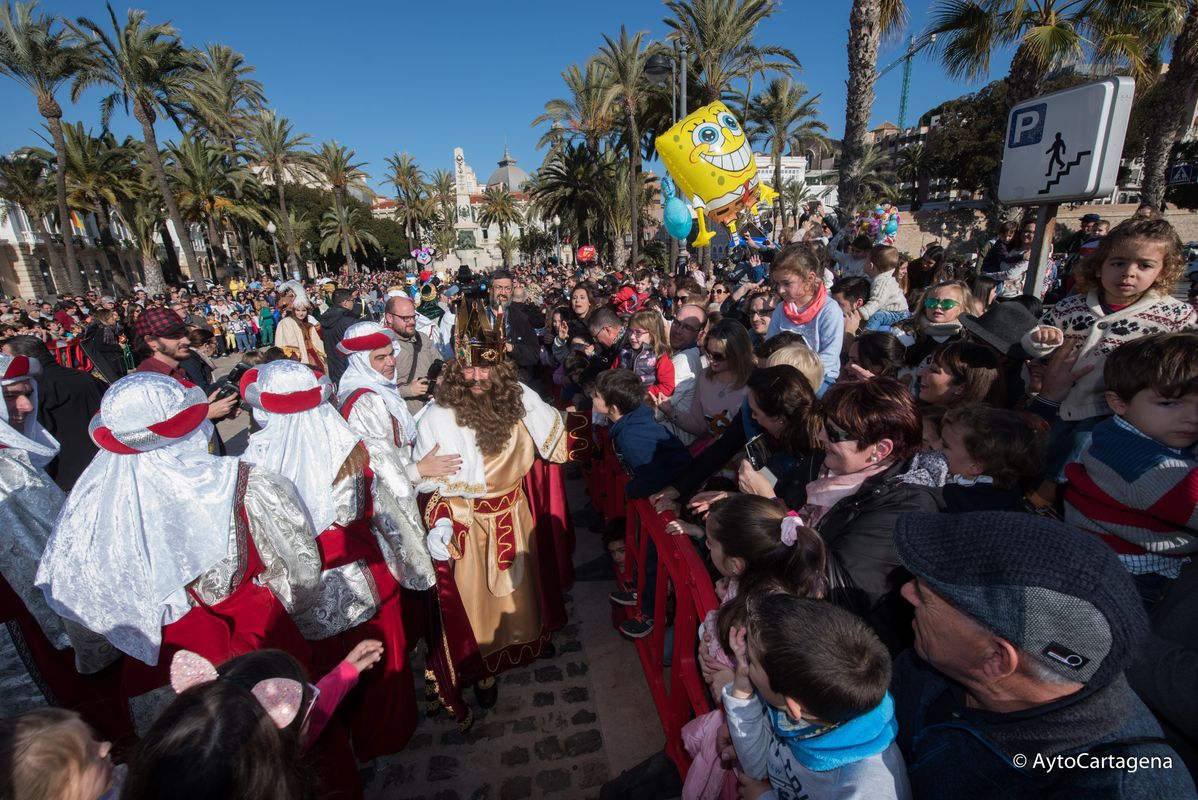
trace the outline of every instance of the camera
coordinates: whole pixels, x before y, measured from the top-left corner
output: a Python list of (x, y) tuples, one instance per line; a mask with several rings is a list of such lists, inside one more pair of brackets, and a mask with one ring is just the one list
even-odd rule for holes
[(214, 388), (216, 389), (218, 400), (222, 400), (232, 397), (240, 397), (240, 381), (245, 374), (251, 367), (244, 362), (239, 362), (230, 372), (227, 376), (216, 383)]
[(431, 398), (434, 396), (438, 379), (445, 366), (445, 362), (441, 359), (436, 359), (430, 366), (427, 375), (427, 385), (428, 387), (426, 397)]

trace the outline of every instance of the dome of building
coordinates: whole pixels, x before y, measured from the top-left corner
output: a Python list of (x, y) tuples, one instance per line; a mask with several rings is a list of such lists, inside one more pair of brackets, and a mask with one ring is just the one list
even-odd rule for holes
[(511, 192), (518, 192), (523, 191), (530, 178), (524, 170), (518, 167), (515, 159), (511, 157), (506, 144), (503, 157), (498, 164), (498, 169), (487, 179), (486, 187), (493, 187), (502, 184)]

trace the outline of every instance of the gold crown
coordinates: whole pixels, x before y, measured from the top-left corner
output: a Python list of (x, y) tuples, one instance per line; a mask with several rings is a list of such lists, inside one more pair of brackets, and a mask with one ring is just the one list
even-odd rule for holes
[(461, 310), (456, 319), (454, 349), (458, 360), (463, 367), (485, 367), (494, 365), (504, 358), (506, 349), (504, 315), (502, 309), (498, 312), (493, 324), (483, 305), (477, 299)]

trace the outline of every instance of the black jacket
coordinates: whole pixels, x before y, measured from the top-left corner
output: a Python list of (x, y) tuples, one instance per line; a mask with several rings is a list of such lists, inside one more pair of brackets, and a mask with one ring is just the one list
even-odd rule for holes
[(320, 317), (320, 322), (322, 337), (325, 348), (326, 363), (330, 380), (337, 383), (348, 366), (347, 357), (341, 354), (337, 349), (337, 345), (343, 338), (346, 330), (359, 321), (359, 317), (350, 310), (344, 309), (338, 306), (332, 306)]
[(88, 432), (89, 423), (100, 407), (102, 395), (108, 386), (91, 374), (80, 370), (61, 367), (49, 357), (49, 361), (41, 360), (43, 371), (38, 380), (38, 418), (43, 427), (60, 442), (59, 455), (46, 466), (46, 472), (65, 492), (70, 490), (98, 451)]
[(911, 606), (898, 592), (910, 576), (899, 560), (893, 544), (893, 532), (898, 518), (906, 513), (941, 512), (943, 504), (939, 489), (899, 482), (909, 465), (903, 462), (868, 479), (855, 494), (838, 502), (820, 518), (817, 528), (827, 547), (832, 601), (862, 616), (875, 630), (894, 655), (911, 643)]
[(506, 341), (512, 345), (511, 358), (523, 372), (539, 366), (541, 341), (536, 333), (534, 320), (530, 318), (528, 308), (522, 303), (510, 303), (506, 310)]

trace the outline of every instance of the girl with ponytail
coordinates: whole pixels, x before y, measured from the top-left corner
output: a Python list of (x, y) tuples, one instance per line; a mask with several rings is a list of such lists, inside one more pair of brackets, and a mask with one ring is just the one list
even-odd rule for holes
[[(704, 534), (714, 568), (721, 574), (715, 589), (721, 601), (720, 610), (710, 612), (700, 628), (699, 658), (703, 675), (718, 703), (724, 685), (734, 680), (734, 664), (728, 642), (730, 628), (745, 626), (747, 599), (765, 594), (781, 593), (821, 600), (827, 592), (826, 561), (823, 540), (815, 531), (802, 525), (798, 516), (788, 514), (773, 501), (754, 495), (736, 494), (713, 504), (707, 517)], [(682, 730), (684, 742), (694, 761), (684, 784), (683, 800), (737, 798), (737, 783), (734, 773), (723, 766), (715, 741), (716, 732), (723, 723), (723, 710), (718, 708), (688, 723)], [(674, 521), (666, 527), (669, 533), (680, 534), (700, 530)]]

